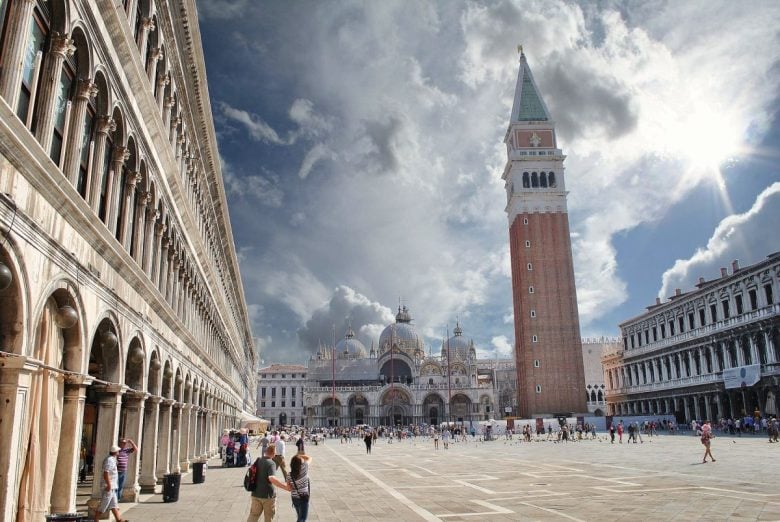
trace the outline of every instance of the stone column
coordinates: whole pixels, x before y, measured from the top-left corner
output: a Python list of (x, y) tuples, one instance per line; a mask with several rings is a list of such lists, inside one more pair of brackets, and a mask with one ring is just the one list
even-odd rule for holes
[(748, 343), (749, 349), (751, 354), (752, 364), (761, 364), (761, 360), (758, 351), (757, 346), (752, 335), (748, 335), (747, 340), (748, 338)]
[[(50, 40), (50, 48), (45, 60), (42, 77), (42, 83), (39, 84), (36, 104), (37, 108), (37, 121), (35, 129), (35, 135), (44, 150), (50, 152), (53, 133), (54, 117), (56, 112), (55, 103), (57, 99), (63, 64), (66, 58), (74, 53), (76, 49), (68, 35), (53, 31)], [(65, 93), (66, 97), (70, 93)]]
[[(79, 168), (81, 159), (81, 150), (82, 142), (85, 126), (87, 108), (89, 101), (97, 95), (98, 91), (97, 87), (91, 79), (78, 79), (73, 104), (71, 110), (71, 120), (69, 126), (69, 132), (67, 138), (67, 142), (64, 146), (64, 155), (62, 171), (67, 178), (75, 188), (78, 181)], [(83, 145), (88, 147), (89, 143)]]
[(145, 247), (144, 260), (146, 264), (146, 270), (155, 286), (159, 287), (161, 257), (162, 255), (163, 235), (167, 227), (161, 222), (156, 220), (161, 218), (159, 211), (155, 210), (154, 217), (147, 215), (147, 224), (151, 223), (154, 230), (154, 238), (148, 251)]
[(197, 461), (196, 456), (198, 453), (197, 447), (198, 443), (198, 427), (199, 407), (194, 405), (190, 407), (189, 443), (188, 441), (188, 459), (191, 463)]
[(157, 75), (156, 84), (156, 99), (161, 116), (164, 118), (165, 104), (165, 88), (170, 82), (170, 78), (168, 74)]
[(172, 145), (175, 145), (178, 141), (178, 126), (181, 122), (181, 118), (177, 116), (177, 117), (171, 119), (170, 126), (170, 130), (169, 139)]
[(192, 446), (191, 442), (193, 429), (191, 421), (192, 415), (192, 410), (193, 406), (190, 404), (183, 404), (182, 409), (182, 417), (181, 428), (182, 432), (179, 465), (181, 472), (187, 472), (191, 463), (190, 461), (190, 457), (192, 450)]
[[(143, 268), (143, 258), (144, 246), (147, 242), (146, 233), (151, 231), (152, 226), (146, 226), (147, 209), (146, 208), (148, 203), (151, 199), (151, 195), (148, 191), (144, 191), (139, 196), (137, 201), (135, 210), (132, 237), (128, 238), (127, 243), (128, 248), (132, 250), (131, 254), (137, 264)], [(131, 241), (134, 236), (135, 242)]]
[(106, 189), (107, 197), (107, 219), (106, 223), (108, 228), (112, 235), (116, 235), (117, 224), (121, 202), (119, 201), (121, 190), (120, 186), (123, 167), (129, 157), (130, 153), (128, 148), (122, 145), (116, 145), (113, 150), (111, 168), (109, 172), (108, 184)]
[[(151, 193), (147, 193), (147, 208), (145, 213), (144, 230), (144, 239), (143, 244), (140, 248), (139, 257), (142, 269), (154, 282), (153, 266), (152, 262), (154, 258), (152, 248), (159, 248), (159, 238), (156, 233), (156, 223), (160, 213), (154, 208), (154, 204)], [(158, 225), (162, 228), (165, 225)], [(162, 234), (163, 230), (161, 230), (160, 235)]]
[(106, 153), (105, 149), (108, 135), (116, 130), (116, 124), (110, 116), (101, 116), (96, 119), (96, 132), (94, 142), (93, 155), (87, 197), (89, 203), (95, 213), (99, 212), (100, 195), (103, 175), (105, 168), (104, 162)]
[(151, 59), (149, 64), (147, 64), (148, 70), (148, 78), (150, 82), (154, 85), (155, 79), (155, 75), (157, 68), (157, 62), (163, 58), (163, 49), (158, 46), (152, 50)]
[(12, 357), (4, 359), (0, 379), (0, 438), (3, 442), (0, 446), (0, 512), (0, 520), (16, 521), (16, 514), (14, 510), (17, 501), (20, 476), (25, 460), (24, 444), (19, 434), (23, 433), (28, 411), (28, 399), (30, 391), (31, 375), (38, 367), (27, 363), (27, 357)]
[[(6, 23), (6, 39), (3, 43), (3, 47), (0, 51), (3, 65), (0, 75), (0, 94), (11, 108), (16, 112), (18, 104), (25, 56), (29, 38), (29, 26), (36, 0), (21, 0), (10, 3)], [(10, 504), (1, 504), (5, 507)]]
[[(139, 171), (129, 172), (126, 181), (125, 191), (123, 200), (119, 202), (119, 216), (122, 216), (121, 227), (118, 234), (121, 242), (127, 252), (130, 253), (131, 241), (131, 232), (134, 228), (134, 222), (130, 222), (131, 212), (137, 183), (141, 180), (141, 175)], [(133, 214), (133, 221), (136, 221), (136, 216)], [(145, 198), (139, 197), (139, 202)], [(120, 219), (117, 216), (117, 221)]]
[(159, 270), (158, 287), (164, 299), (166, 296), (169, 252), (170, 244), (170, 236), (165, 235), (161, 239), (161, 247), (159, 251), (158, 261), (155, 265), (155, 269)]
[(137, 502), (139, 497), (140, 489), (139, 479), (140, 463), (140, 451), (144, 429), (144, 423), (145, 417), (144, 413), (146, 400), (149, 396), (149, 393), (135, 392), (127, 392), (125, 395), (125, 408), (126, 414), (125, 437), (129, 438), (139, 446), (139, 451), (133, 453), (129, 455), (128, 465), (125, 483), (123, 491), (119, 493), (122, 500), (130, 502)]
[(142, 493), (155, 493), (157, 478), (155, 473), (156, 467), (156, 462), (159, 421), (159, 407), (162, 397), (150, 397), (147, 401), (144, 416), (143, 436), (141, 454), (142, 459), (141, 464), (141, 470), (140, 485)]
[(136, 21), (136, 12), (137, 0), (126, 0), (126, 14), (128, 25), (131, 29), (131, 33), (134, 30)]
[(172, 446), (170, 468), (172, 473), (180, 473), (181, 471), (180, 459), (182, 440), (182, 403), (175, 403), (172, 408)]
[(210, 426), (211, 422), (212, 414), (210, 410), (206, 410), (203, 423), (203, 442), (201, 450), (201, 456), (204, 460), (208, 459), (210, 452)]
[(711, 395), (705, 395), (705, 412), (704, 412), (706, 419), (704, 420), (711, 420), (712, 422), (716, 422), (717, 420), (712, 417), (711, 399)]
[[(156, 28), (154, 21), (151, 17), (144, 17), (141, 22), (137, 36), (138, 40), (137, 42), (142, 62), (145, 62), (146, 58), (149, 33), (153, 32)], [(143, 63), (143, 67), (147, 67), (147, 63)]]
[(159, 406), (160, 415), (157, 452), (157, 461), (156, 474), (159, 483), (165, 474), (170, 473), (170, 456), (171, 434), (171, 409), (175, 401), (171, 399), (163, 399)]
[(102, 493), (101, 481), (99, 477), (104, 459), (108, 457), (110, 447), (117, 444), (121, 405), (122, 401), (122, 394), (128, 387), (113, 384), (104, 386), (93, 385), (98, 393), (99, 399), (97, 422), (97, 434), (95, 446), (95, 470), (96, 480), (93, 481), (91, 499), (87, 502), (91, 514), (99, 503)]
[(59, 447), (56, 464), (55, 479), (53, 483), (51, 497), (52, 501), (51, 512), (62, 512), (66, 513), (76, 511), (76, 491), (78, 474), (86, 390), (87, 385), (91, 383), (92, 379), (81, 376), (67, 376), (65, 385)]
[(693, 401), (694, 405), (693, 412), (695, 419), (700, 420), (702, 420), (699, 401), (699, 397), (698, 395), (694, 395), (693, 397)]

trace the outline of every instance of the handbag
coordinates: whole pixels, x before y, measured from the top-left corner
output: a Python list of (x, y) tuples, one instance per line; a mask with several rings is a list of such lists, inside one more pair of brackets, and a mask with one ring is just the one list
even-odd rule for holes
[[(298, 495), (298, 498), (303, 501), (309, 501), (310, 495), (310, 493), (302, 494), (300, 492), (297, 486), (296, 479), (291, 478), (294, 487)], [(310, 482), (309, 480), (309, 490), (311, 489)]]

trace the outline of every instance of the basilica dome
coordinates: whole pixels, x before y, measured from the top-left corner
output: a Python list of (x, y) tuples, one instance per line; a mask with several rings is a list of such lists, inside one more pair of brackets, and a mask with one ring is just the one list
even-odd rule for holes
[(351, 327), (347, 331), (345, 338), (339, 341), (336, 346), (336, 353), (338, 358), (364, 358), (368, 355), (366, 349), (362, 342), (355, 338), (355, 334)]
[(470, 356), (475, 358), (475, 349), (472, 341), (468, 340), (462, 335), (463, 332), (458, 323), (454, 331), (454, 335), (442, 343), (441, 358), (446, 361), (448, 356), (447, 350), (449, 349), (449, 355), (450, 361), (461, 360), (465, 360)]
[(403, 308), (399, 308), (395, 323), (388, 326), (384, 329), (380, 336), (379, 345), (380, 354), (389, 350), (391, 344), (397, 346), (399, 350), (406, 353), (411, 357), (420, 357), (424, 355), (424, 344), (422, 340), (411, 323), (412, 319), (408, 309), (404, 306)]

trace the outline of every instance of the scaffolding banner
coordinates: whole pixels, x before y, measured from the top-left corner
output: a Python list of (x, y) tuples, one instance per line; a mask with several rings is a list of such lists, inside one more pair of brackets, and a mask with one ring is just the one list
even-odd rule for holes
[(726, 369), (723, 370), (723, 379), (725, 388), (730, 389), (751, 386), (758, 382), (761, 376), (760, 365), (747, 365), (749, 366), (744, 366)]

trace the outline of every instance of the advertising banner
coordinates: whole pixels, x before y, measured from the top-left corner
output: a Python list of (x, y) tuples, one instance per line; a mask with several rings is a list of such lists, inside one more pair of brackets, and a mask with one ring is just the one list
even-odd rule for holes
[(760, 365), (747, 365), (749, 366), (744, 366), (726, 369), (723, 370), (723, 380), (725, 388), (730, 389), (751, 386), (758, 382), (761, 376)]

